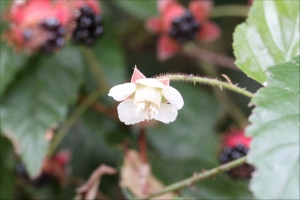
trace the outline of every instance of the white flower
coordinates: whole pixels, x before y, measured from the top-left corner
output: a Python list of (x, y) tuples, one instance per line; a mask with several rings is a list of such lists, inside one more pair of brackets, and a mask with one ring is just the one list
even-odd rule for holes
[(183, 107), (184, 103), (182, 98), (179, 92), (174, 88), (169, 85), (169, 78), (162, 79), (146, 78), (136, 67), (131, 79), (131, 83), (126, 83), (119, 85), (115, 86), (110, 89), (108, 96), (112, 97), (117, 101), (122, 101), (118, 106), (118, 114), (121, 121), (128, 125), (138, 123), (145, 120), (149, 120), (154, 119), (166, 123), (172, 122), (176, 119), (177, 115), (177, 111)]

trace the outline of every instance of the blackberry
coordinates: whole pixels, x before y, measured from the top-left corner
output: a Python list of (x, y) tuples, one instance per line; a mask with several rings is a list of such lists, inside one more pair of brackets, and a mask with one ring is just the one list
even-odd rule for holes
[(198, 23), (191, 12), (192, 11), (186, 10), (185, 14), (184, 15), (180, 17), (176, 17), (172, 22), (172, 24), (169, 34), (172, 38), (176, 40), (180, 43), (183, 43), (190, 40), (194, 40), (198, 31), (200, 27), (199, 21)]
[(83, 6), (80, 10), (80, 15), (78, 19), (77, 20), (77, 26), (73, 33), (72, 39), (73, 43), (77, 44), (81, 44), (85, 45), (90, 46), (94, 44), (96, 40), (102, 36), (104, 32), (103, 25), (103, 20), (102, 15), (94, 13), (91, 7), (87, 6)]
[[(64, 46), (65, 44), (65, 36), (67, 32), (67, 29), (61, 25), (58, 19), (54, 17), (48, 17), (50, 18), (46, 18), (41, 24), (42, 28), (46, 31), (48, 39), (43, 43), (40, 49), (43, 53), (48, 54), (52, 54), (58, 49)], [(24, 34), (24, 39), (25, 37), (25, 32)]]
[[(220, 159), (221, 164), (227, 163), (231, 161), (235, 160), (244, 156), (247, 155), (249, 149), (245, 146), (240, 144), (238, 144), (232, 147), (225, 146), (222, 150), (219, 156), (219, 161)], [(243, 179), (247, 179), (251, 178), (251, 174), (254, 170), (254, 167), (246, 163), (246, 164), (239, 166), (228, 171), (228, 173), (231, 177), (236, 178)]]

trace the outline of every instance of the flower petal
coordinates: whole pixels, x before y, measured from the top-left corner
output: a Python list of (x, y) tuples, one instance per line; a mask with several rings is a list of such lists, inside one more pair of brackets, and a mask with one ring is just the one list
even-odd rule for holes
[(162, 93), (162, 94), (168, 102), (174, 106), (175, 108), (179, 110), (180, 109), (183, 107), (184, 103), (183, 99), (180, 93), (174, 88), (170, 86), (167, 86), (163, 88)]
[(112, 97), (117, 101), (122, 101), (129, 97), (130, 95), (134, 93), (136, 89), (136, 85), (133, 83), (124, 83), (126, 84), (122, 84), (112, 87), (107, 95)]
[(189, 7), (189, 8), (193, 14), (196, 19), (201, 23), (209, 18), (209, 16), (213, 6), (213, 2), (210, 0), (194, 0), (190, 2)]
[(117, 108), (118, 110), (118, 114), (120, 121), (124, 122), (127, 125), (138, 123), (142, 121), (143, 121), (143, 119), (136, 117), (134, 113), (134, 101), (131, 99), (127, 99), (119, 104)]
[(180, 47), (178, 43), (170, 38), (171, 37), (165, 36), (161, 36), (158, 40), (157, 48), (157, 52), (159, 60), (163, 61), (168, 59), (173, 56), (180, 51)]
[(145, 25), (146, 29), (154, 33), (159, 33), (161, 30), (161, 21), (159, 17), (152, 17), (145, 21)]
[(176, 118), (178, 113), (176, 108), (172, 105), (170, 104), (166, 104), (162, 103), (159, 110), (157, 114), (153, 116), (153, 118), (164, 123), (166, 123), (173, 122)]
[(140, 79), (136, 82), (138, 83), (146, 86), (157, 88), (162, 88), (167, 87), (164, 84), (157, 79), (152, 78), (148, 78), (146, 79)]
[(202, 24), (202, 28), (200, 28), (198, 34), (197, 33), (197, 38), (201, 41), (206, 42), (210, 42), (219, 38), (221, 32), (219, 28), (215, 23), (211, 22), (207, 22)]
[(133, 74), (131, 78), (131, 83), (136, 83), (137, 80), (142, 79), (146, 79), (146, 77), (138, 70), (136, 66), (135, 66)]

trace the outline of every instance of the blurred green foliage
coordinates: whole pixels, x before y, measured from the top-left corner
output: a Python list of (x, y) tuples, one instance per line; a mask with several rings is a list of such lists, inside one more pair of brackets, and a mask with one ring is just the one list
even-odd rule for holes
[[(101, 163), (120, 169), (124, 153), (124, 141), (127, 141), (130, 148), (138, 149), (138, 126), (124, 126), (115, 116), (117, 103), (107, 96), (110, 87), (129, 81), (135, 64), (148, 78), (163, 73), (189, 73), (208, 76), (196, 60), (184, 55), (179, 55), (164, 62), (158, 62), (156, 55), (156, 36), (145, 30), (144, 25), (146, 18), (157, 14), (155, 0), (116, 0), (112, 1), (101, 1), (104, 17), (105, 35), (90, 49), (70, 44), (52, 56), (16, 54), (6, 43), (1, 43), (0, 70), (0, 118), (1, 122), (0, 183), (0, 199), (72, 199), (75, 195), (75, 188), (81, 185)], [(171, 83), (182, 95), (185, 102), (175, 122), (166, 125), (158, 122), (147, 129), (149, 158), (151, 161), (153, 173), (161, 182), (167, 185), (191, 176), (196, 172), (218, 166), (218, 154), (222, 145), (221, 133), (238, 124), (225, 110), (220, 101), (213, 93), (210, 87), (189, 84), (184, 83)], [(31, 186), (22, 179), (15, 167), (17, 163), (24, 162), (30, 174), (37, 174), (50, 144), (45, 139), (45, 131), (55, 126), (55, 135), (84, 100), (100, 87), (103, 91), (97, 98), (97, 106), (92, 105), (76, 119), (57, 149), (68, 149), (73, 154), (68, 167), (69, 183), (63, 187), (55, 181), (40, 187)], [(221, 174), (182, 190), (180, 195), (184, 198), (223, 199), (252, 199), (253, 195), (248, 189), (248, 180), (233, 180), (225, 174)], [(200, 47), (217, 53), (233, 57), (232, 36), (235, 27), (246, 18), (221, 17), (213, 20), (219, 25), (222, 32), (221, 38), (209, 44), (199, 44)], [(257, 91), (262, 86), (237, 69), (233, 70), (221, 65), (215, 66), (219, 73), (228, 75), (232, 82), (253, 92)], [(105, 176), (101, 179), (100, 190), (103, 194), (111, 199), (121, 199), (126, 197), (119, 185), (119, 175)], [(251, 109), (248, 105), (250, 100), (240, 95), (225, 91), (246, 116), (250, 115)], [(21, 148), (21, 158), (16, 155), (10, 141), (3, 136), (9, 132), (13, 133)], [(2, 14), (8, 4), (9, 0), (0, 0), (0, 10)], [(226, 4), (247, 4), (247, 1), (227, 0)], [(223, 0), (216, 0), (215, 6), (225, 4)], [(185, 6), (189, 1), (181, 1)], [(5, 25), (1, 21), (1, 30)]]

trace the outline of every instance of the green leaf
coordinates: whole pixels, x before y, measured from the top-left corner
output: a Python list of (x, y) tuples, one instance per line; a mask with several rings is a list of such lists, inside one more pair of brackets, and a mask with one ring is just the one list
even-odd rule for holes
[(251, 150), (249, 154), (249, 162), (253, 164), (256, 168), (250, 187), (250, 188), (258, 199), (299, 199), (299, 117), (300, 113), (299, 100), (299, 56), (286, 63), (277, 65), (268, 69), (268, 83), (266, 87), (258, 91), (252, 101), (256, 106), (250, 118), (252, 124), (246, 129), (246, 133), (252, 137)]
[(33, 176), (37, 174), (41, 166), (47, 150), (48, 144), (45, 138), (46, 131), (66, 117), (68, 104), (74, 101), (76, 97), (78, 88), (82, 80), (83, 66), (81, 57), (79, 53), (73, 49), (66, 48), (51, 58), (45, 57), (38, 57), (17, 76), (17, 80), (3, 98), (1, 99), (0, 114), (1, 129), (4, 134), (12, 134), (20, 147), (21, 157), (30, 175)]
[(129, 13), (143, 20), (148, 17), (155, 15), (158, 13), (156, 4), (156, 0), (115, 0), (114, 3)]
[(299, 9), (300, 5), (299, 1), (255, 1), (250, 11), (249, 16), (246, 22), (238, 26), (237, 27), (234, 33), (234, 38), (233, 47), (237, 66), (243, 70), (248, 76), (261, 83), (266, 82), (266, 76), (264, 72), (267, 68), (283, 62), (286, 62), (295, 56), (299, 54), (299, 34), (300, 29), (299, 26), (300, 22)]
[[(161, 124), (157, 127), (151, 128), (147, 134), (152, 147), (150, 153), (153, 169), (153, 174), (167, 186), (168, 185), (192, 176), (194, 172), (198, 173), (205, 169), (210, 169), (219, 165), (218, 157), (220, 146), (220, 137), (214, 128), (218, 117), (221, 111), (221, 107), (212, 95), (194, 86), (188, 85), (185, 83), (172, 84), (182, 94), (185, 104), (183, 108), (178, 111), (178, 116), (176, 120), (169, 124)], [(247, 182), (242, 183), (229, 178), (225, 173), (214, 178), (202, 181), (201, 183), (193, 185), (192, 189), (188, 187), (182, 190), (181, 196), (185, 198), (208, 199), (251, 199), (251, 194), (247, 187)]]
[(1, 53), (0, 56), (0, 98), (8, 86), (13, 80), (17, 72), (22, 68), (25, 63), (26, 59), (24, 55), (18, 54), (12, 49), (8, 47), (3, 43), (0, 43), (1, 47), (0, 48)]

